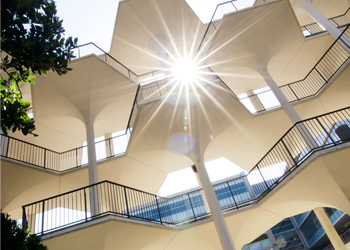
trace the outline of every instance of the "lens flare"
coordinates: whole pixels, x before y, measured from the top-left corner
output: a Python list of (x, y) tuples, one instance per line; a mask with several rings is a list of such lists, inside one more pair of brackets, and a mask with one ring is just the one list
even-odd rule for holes
[(176, 79), (182, 83), (191, 83), (195, 81), (198, 77), (200, 73), (199, 67), (198, 66), (195, 62), (191, 60), (186, 58), (182, 58), (177, 61), (173, 66), (172, 71), (171, 69), (172, 74), (176, 77)]

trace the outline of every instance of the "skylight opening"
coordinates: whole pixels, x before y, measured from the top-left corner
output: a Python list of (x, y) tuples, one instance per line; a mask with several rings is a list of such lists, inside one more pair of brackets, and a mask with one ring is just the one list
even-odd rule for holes
[(281, 106), (280, 105), (280, 104), (273, 92), (271, 91), (270, 87), (262, 87), (264, 88), (257, 89), (253, 91), (255, 93), (266, 110)]
[[(96, 159), (97, 161), (106, 158), (106, 145), (104, 141), (106, 137), (102, 136), (100, 137), (95, 138), (95, 145)], [(83, 142), (82, 158), (81, 165), (89, 164), (88, 163), (88, 156), (87, 141)]]
[(307, 30), (304, 30), (303, 33), (304, 36), (306, 37), (311, 35), (311, 32)]
[(257, 112), (254, 106), (249, 98), (247, 93), (242, 93), (244, 94), (237, 95), (237, 96), (243, 105), (253, 114), (257, 113)]
[[(169, 196), (187, 191), (191, 189), (199, 188), (199, 185), (196, 176), (191, 167), (190, 167), (170, 173), (169, 173), (163, 183), (163, 184), (158, 193), (158, 195), (164, 197)], [(220, 158), (206, 162), (205, 165), (211, 182), (217, 182), (217, 181), (242, 174), (242, 172), (247, 173), (244, 169), (224, 157)]]
[(251, 185), (262, 183), (269, 181), (274, 181), (278, 179), (284, 175), (287, 171), (288, 167), (287, 163), (283, 161), (269, 166), (264, 167), (259, 169), (259, 171), (251, 171), (247, 177), (250, 184)]
[(112, 133), (111, 135), (112, 139), (113, 151), (114, 155), (120, 155), (125, 154), (127, 148), (128, 142), (128, 134), (126, 134), (126, 130), (125, 129)]
[(158, 195), (163, 197), (167, 196), (186, 191), (187, 190), (199, 187), (199, 185), (196, 177), (191, 167), (190, 167), (170, 173), (168, 173), (158, 193)]
[(224, 157), (223, 157), (210, 161), (209, 161), (205, 163), (208, 174), (211, 182), (215, 182), (226, 178), (235, 176), (240, 175), (243, 173), (246, 174), (247, 172), (241, 167)]

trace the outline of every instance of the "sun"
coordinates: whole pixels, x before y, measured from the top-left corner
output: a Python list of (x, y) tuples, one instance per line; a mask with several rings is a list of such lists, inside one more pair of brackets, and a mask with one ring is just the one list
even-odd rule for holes
[(185, 84), (192, 83), (197, 80), (200, 74), (201, 74), (199, 66), (196, 62), (196, 61), (185, 57), (177, 60), (176, 61), (172, 66), (171, 73), (176, 79), (178, 81)]

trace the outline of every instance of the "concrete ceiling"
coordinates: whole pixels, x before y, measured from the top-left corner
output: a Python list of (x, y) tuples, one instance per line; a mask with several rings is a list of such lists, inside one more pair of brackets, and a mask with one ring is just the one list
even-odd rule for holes
[(166, 60), (172, 62), (186, 51), (191, 51), (196, 52), (205, 30), (205, 26), (201, 22), (192, 10), (184, 0), (134, 0), (130, 1), (120, 1), (111, 45), (110, 54), (132, 70), (138, 74), (146, 73), (169, 66), (161, 60)]
[[(195, 151), (199, 148), (203, 154), (210, 143), (219, 134), (230, 127), (237, 131), (241, 131), (241, 123), (252, 118), (248, 113), (227, 89), (220, 87), (215, 83), (208, 83), (200, 82), (189, 86), (188, 91), (174, 84), (174, 90), (172, 94), (164, 96), (159, 100), (143, 105), (133, 132), (131, 145), (128, 152), (128, 155), (159, 168), (166, 172), (170, 172), (190, 166), (192, 164), (187, 157), (192, 158)], [(155, 157), (156, 152), (167, 151), (167, 158), (171, 155), (177, 155), (178, 161), (162, 161), (163, 157)], [(236, 137), (237, 133), (232, 133), (232, 137)], [(241, 115), (237, 116), (240, 109)], [(155, 152), (151, 155), (149, 152)], [(188, 100), (186, 98), (188, 92)]]
[[(89, 57), (75, 60), (68, 65), (74, 69), (67, 74), (62, 76), (49, 72), (47, 76), (41, 76), (36, 78), (36, 85), (32, 86), (33, 104), (36, 124), (39, 126), (37, 131), (40, 136), (35, 139), (37, 144), (47, 147), (54, 150), (63, 151), (69, 148), (74, 148), (75, 144), (81, 146), (86, 137), (85, 126), (85, 121), (91, 120), (95, 125), (95, 136), (97, 137), (126, 128), (137, 86), (138, 85), (134, 83), (94, 55)], [(55, 132), (60, 134), (66, 141), (59, 145), (55, 145), (60, 139), (58, 134), (55, 138)], [(51, 139), (52, 145), (45, 144), (46, 136)]]
[(266, 86), (266, 84), (259, 73), (263, 68), (267, 68), (270, 72), (269, 62), (277, 55), (279, 56), (279, 67), (282, 69), (286, 67), (294, 55), (303, 43), (305, 38), (303, 36), (293, 10), (288, 1), (278, 1), (244, 10), (231, 14), (225, 16), (212, 42), (208, 55), (208, 63), (218, 75), (222, 77), (225, 82), (234, 92), (238, 94), (250, 89), (255, 89)]

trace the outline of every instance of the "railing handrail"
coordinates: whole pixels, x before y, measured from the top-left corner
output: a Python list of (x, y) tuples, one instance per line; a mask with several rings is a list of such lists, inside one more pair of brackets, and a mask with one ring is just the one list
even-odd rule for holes
[[(343, 108), (316, 116), (299, 121), (293, 124), (293, 126), (288, 129), (281, 137), (271, 148), (258, 162), (247, 174), (247, 175), (252, 171), (253, 171), (255, 167), (259, 165), (264, 159), (283, 139), (284, 138), (298, 125), (306, 122), (312, 120), (317, 119), (321, 117), (326, 116), (330, 114), (336, 113), (341, 111), (346, 110), (350, 108), (350, 106)], [(310, 151), (311, 151), (317, 148), (312, 148), (314, 149), (310, 149)]]
[[(24, 212), (26, 207), (40, 203), (45, 204), (46, 201), (52, 199), (96, 186), (105, 183), (118, 186), (138, 192), (149, 195), (157, 201), (158, 199), (162, 199), (166, 202), (174, 201), (175, 203), (187, 200), (178, 199), (182, 196), (188, 196), (189, 201), (191, 204), (191, 208), (193, 212), (193, 217), (188, 217), (184, 219), (180, 219), (170, 222), (162, 222), (158, 202), (157, 204), (159, 220), (152, 218), (145, 218), (135, 215), (127, 216), (130, 218), (138, 218), (163, 224), (172, 224), (176, 225), (186, 221), (195, 220), (208, 216), (207, 212), (197, 213), (197, 218), (193, 207), (189, 195), (201, 191), (201, 189), (194, 190), (169, 198), (164, 197), (120, 184), (106, 180), (100, 182), (57, 195), (28, 204), (23, 206)], [(267, 183), (262, 174), (260, 175), (264, 180), (266, 187), (264, 191), (249, 197), (242, 201), (236, 202), (232, 192), (232, 197), (234, 202), (233, 204), (224, 204), (222, 209), (238, 209), (247, 206), (253, 202), (258, 201), (274, 188), (278, 185), (277, 184), (297, 168), (301, 162), (314, 153), (316, 149), (324, 147), (326, 148), (350, 141), (347, 139), (345, 140), (341, 138), (337, 142), (333, 141), (332, 143), (319, 146), (315, 145), (311, 148), (309, 148), (309, 152), (303, 157), (298, 159), (298, 161), (294, 161), (294, 165), (284, 172), (274, 183), (267, 187)], [(294, 128), (300, 124), (306, 124), (308, 121), (315, 120), (319, 121), (319, 118), (328, 116), (334, 114), (339, 116), (341, 112), (350, 109), (350, 106), (348, 107), (329, 112), (300, 121), (296, 123), (290, 128), (287, 131), (277, 142), (245, 176), (241, 176), (226, 180), (222, 182), (213, 185), (213, 187), (222, 185), (226, 183), (231, 192), (229, 182), (241, 179), (247, 179), (249, 183), (248, 178), (250, 174), (272, 151)], [(128, 208), (128, 213), (131, 211), (143, 213), (144, 209), (153, 208), (154, 204), (140, 202), (140, 205), (136, 205), (136, 207)], [(350, 113), (345, 111), (345, 120), (339, 120), (344, 122), (350, 119)], [(106, 211), (96, 215), (102, 215), (109, 212)], [(173, 213), (165, 215), (172, 217)], [(253, 183), (249, 185), (253, 188)], [(169, 204), (165, 206), (171, 206), (171, 203)], [(168, 207), (167, 211), (172, 208)], [(181, 206), (185, 206), (184, 202)], [(289, 156), (282, 156), (285, 158)], [(44, 215), (44, 209), (42, 213)], [(42, 228), (42, 234), (44, 231)]]
[(124, 185), (107, 180), (105, 180), (89, 185), (69, 191), (53, 196), (43, 199), (36, 201), (22, 206), (24, 207), (28, 206), (45, 201), (51, 199), (55, 198), (76, 192), (82, 190), (99, 185), (103, 183), (107, 183), (115, 185), (132, 190), (137, 191), (142, 193), (147, 194), (154, 196), (155, 196), (158, 198), (166, 199), (169, 200), (169, 198), (159, 196), (155, 194), (150, 193), (145, 191), (134, 188)]
[[(349, 29), (350, 25), (349, 23), (346, 28), (342, 31), (341, 35), (336, 39), (322, 56), (316, 63), (314, 66), (307, 74), (303, 79), (299, 80), (283, 85), (279, 86), (279, 88), (284, 87), (282, 86), (287, 86), (295, 83), (298, 82), (305, 80), (312, 72), (321, 62), (327, 55), (330, 50), (332, 49), (335, 44), (337, 44), (340, 39), (341, 41), (341, 39), (347, 30)], [(335, 71), (330, 78), (334, 75), (337, 71)], [(336, 69), (339, 70), (339, 69), (340, 68)], [(343, 65), (345, 62), (342, 64)]]
[(135, 105), (138, 104), (137, 101), (137, 100), (139, 93), (140, 89), (140, 85), (139, 84), (135, 95), (134, 101), (132, 107), (132, 109), (130, 113), (129, 119), (127, 125), (126, 132), (127, 134), (127, 130), (130, 129), (130, 124), (131, 120), (134, 110)]
[[(1, 136), (7, 138), (18, 141), (31, 146), (34, 146), (41, 149), (52, 152), (58, 154), (63, 154), (68, 152), (73, 151), (87, 147), (86, 145), (81, 146), (71, 149), (60, 152), (50, 149), (41, 146), (35, 145), (37, 144), (30, 143), (14, 137), (7, 135), (2, 134), (0, 133)], [(123, 134), (110, 137), (98, 142), (95, 142), (95, 145), (102, 142), (107, 140), (111, 140), (120, 137), (125, 136), (126, 133)]]
[[(221, 3), (217, 5), (215, 9), (211, 19), (207, 26), (207, 28), (204, 34), (201, 42), (198, 48), (197, 52), (199, 52), (201, 48), (207, 33), (208, 32), (209, 32), (210, 25), (211, 25), (215, 16), (216, 12), (219, 7), (220, 6), (226, 4), (230, 2), (233, 2), (231, 1), (226, 1), (228, 2)], [(236, 0), (232, 0), (234, 1)]]
[(122, 63), (113, 57), (113, 56), (106, 52), (94, 43), (92, 42), (88, 42), (90, 43), (86, 43), (81, 45), (76, 46), (74, 49), (78, 49), (78, 48), (90, 45), (92, 45), (98, 49), (104, 54), (111, 58), (112, 59), (127, 70), (129, 72), (136, 76), (138, 79), (138, 75), (131, 70)]
[[(0, 136), (3, 137), (18, 141), (24, 143), (28, 145), (37, 147), (44, 150), (59, 154), (64, 153), (64, 152), (61, 152), (61, 153), (54, 150), (49, 149), (41, 146), (35, 145), (37, 144), (30, 143), (14, 137), (0, 133)], [(69, 150), (65, 151), (66, 152), (71, 150)], [(76, 148), (72, 149), (72, 150), (76, 150), (74, 149)], [(1, 154), (0, 156), (2, 156)]]
[[(338, 50), (336, 46), (340, 46), (339, 41), (343, 41), (344, 37), (347, 38), (349, 34), (350, 28), (350, 24), (348, 24), (341, 34), (332, 44), (307, 74), (304, 78), (296, 81), (279, 86), (282, 92), (286, 88), (291, 91), (292, 96), (293, 98), (288, 102), (294, 102), (303, 100), (309, 98), (318, 94), (332, 79), (343, 66), (348, 62), (350, 58), (349, 52), (346, 57), (342, 58), (341, 55), (334, 55), (334, 51)], [(317, 73), (322, 80), (317, 80), (318, 83), (322, 83), (321, 85), (312, 88), (307, 95), (301, 95), (295, 92), (299, 90), (298, 84), (309, 79), (314, 77), (312, 73)], [(327, 63), (327, 59), (328, 55), (330, 57), (339, 56), (335, 59), (340, 59), (341, 63), (337, 62), (338, 64), (336, 68), (323, 72), (323, 76), (318, 69), (318, 67), (322, 68), (322, 63)], [(257, 94), (252, 94), (240, 99), (241, 100), (246, 100), (246, 99), (250, 100), (259, 95), (265, 93), (269, 92), (272, 90), (267, 90)], [(256, 110), (256, 113), (262, 112), (276, 107), (273, 107), (266, 109), (264, 105), (260, 103), (263, 108), (262, 110)], [(350, 49), (348, 44), (344, 43), (349, 49)], [(305, 89), (302, 90), (305, 92)]]
[(333, 19), (338, 18), (344, 16), (350, 11), (350, 6), (345, 12), (344, 14), (338, 15), (330, 18), (328, 19)]

